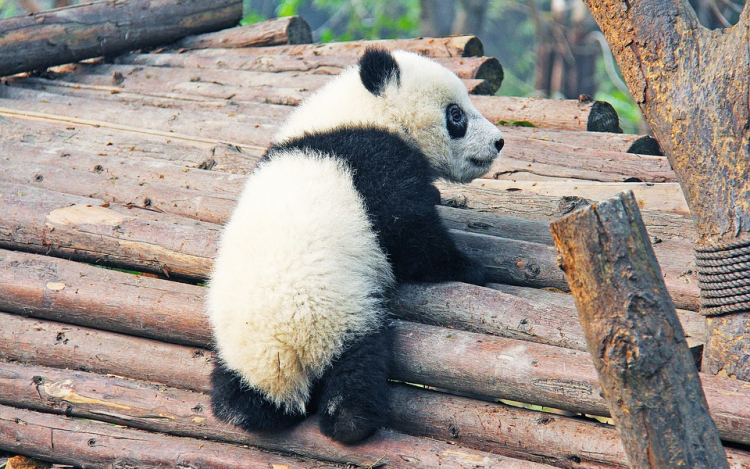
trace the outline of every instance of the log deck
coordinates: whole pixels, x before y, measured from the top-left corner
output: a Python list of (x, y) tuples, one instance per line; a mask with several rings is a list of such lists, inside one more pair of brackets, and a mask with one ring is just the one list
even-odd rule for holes
[[(355, 61), (368, 42), (309, 45), (309, 30), (299, 17), (189, 37), (167, 48), (58, 67), (44, 74), (7, 76), (0, 92), (0, 238), (0, 449), (60, 463), (109, 467), (124, 463), (153, 467), (221, 467), (550, 468), (627, 468), (626, 455), (611, 422), (566, 281), (558, 266), (548, 223), (578, 207), (632, 187), (694, 359), (699, 359), (707, 330), (700, 306), (692, 249), (696, 236), (674, 174), (665, 158), (624, 153), (638, 136), (585, 132), (591, 101), (490, 97), (502, 82), (502, 67), (493, 59), (482, 56), (481, 42), (473, 36), (376, 42), (380, 47), (409, 49), (434, 57), (462, 78), (479, 110), (504, 130), (507, 148), (486, 178), (462, 187), (440, 183), (443, 200), (439, 210), (459, 246), (484, 261), (493, 283), (484, 288), (460, 284), (405, 285), (398, 291), (393, 398), (394, 409), (388, 426), (362, 445), (346, 448), (320, 435), (314, 417), (288, 432), (275, 435), (245, 433), (213, 419), (207, 397), (211, 337), (202, 313), (203, 282), (210, 270), (218, 235), (243, 185), (279, 125), (301, 99)], [(750, 384), (700, 373), (711, 415), (725, 444), (730, 468), (750, 468)], [(533, 128), (512, 126), (512, 122), (529, 122)]]

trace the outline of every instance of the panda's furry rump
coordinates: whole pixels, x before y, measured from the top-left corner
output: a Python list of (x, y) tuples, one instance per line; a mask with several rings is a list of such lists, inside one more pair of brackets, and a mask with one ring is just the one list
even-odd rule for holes
[(311, 387), (348, 343), (381, 327), (384, 315), (384, 298), (393, 281), (391, 268), (374, 232), (361, 196), (353, 187), (351, 171), (345, 163), (329, 154), (290, 147), (269, 153), (269, 158), (249, 178), (232, 219), (225, 227), (208, 294), (207, 307), (214, 329), (218, 352), (223, 365), (239, 373), (245, 384), (258, 390), (272, 403), (290, 412), (304, 414)]

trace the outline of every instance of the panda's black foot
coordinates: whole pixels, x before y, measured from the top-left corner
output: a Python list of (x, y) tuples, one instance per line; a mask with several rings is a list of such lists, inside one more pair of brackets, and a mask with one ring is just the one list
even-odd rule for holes
[(360, 339), (350, 345), (325, 374), (322, 380), (322, 394), (318, 409), (320, 429), (322, 433), (344, 444), (354, 444), (370, 436), (380, 427), (386, 425), (389, 409), (389, 391), (387, 380), (390, 362), (390, 348), (389, 331), (384, 329)]
[(372, 435), (377, 429), (386, 423), (386, 417), (383, 412), (373, 408), (369, 402), (362, 402), (361, 398), (347, 401), (344, 397), (340, 396), (327, 402), (325, 406), (320, 408), (320, 416), (319, 423), (321, 432), (332, 439), (348, 445), (357, 443)]
[(242, 383), (240, 376), (220, 363), (215, 363), (211, 376), (212, 387), (211, 398), (211, 404), (214, 415), (222, 421), (236, 425), (247, 431), (279, 431), (290, 427), (304, 419), (305, 415), (296, 413), (288, 413), (268, 400), (258, 391)]

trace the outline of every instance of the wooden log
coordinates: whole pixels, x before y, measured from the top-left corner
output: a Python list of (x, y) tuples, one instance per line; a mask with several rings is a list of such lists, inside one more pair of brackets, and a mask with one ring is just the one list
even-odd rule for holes
[[(297, 57), (264, 54), (262, 49), (257, 50), (258, 55), (251, 56), (245, 52), (238, 54), (232, 49), (210, 49), (211, 55), (205, 54), (197, 55), (191, 52), (126, 55), (116, 59), (116, 63), (162, 67), (175, 67), (205, 69), (225, 69), (271, 73), (286, 72), (300, 72), (324, 75), (337, 75), (347, 68), (357, 63), (358, 57), (350, 56), (319, 56)], [(482, 80), (487, 88), (478, 94), (493, 95), (501, 85), (504, 75), (503, 68), (497, 59), (490, 57), (456, 57), (433, 59), (455, 73), (459, 78), (471, 80)]]
[(218, 420), (211, 415), (209, 395), (114, 377), (106, 377), (92, 373), (73, 372), (40, 367), (0, 364), (0, 374), (9, 378), (0, 385), (0, 402), (16, 402), (20, 406), (89, 419), (93, 419), (155, 431), (194, 437), (211, 444), (206, 438), (259, 447), (273, 451), (293, 452), (304, 457), (366, 467), (376, 467), (381, 464), (396, 468), (434, 468), (441, 464), (462, 469), (474, 468), (478, 463), (490, 468), (542, 469), (550, 466), (519, 460), (427, 439), (413, 437), (382, 429), (364, 442), (355, 446), (347, 446), (337, 443), (321, 434), (314, 416), (288, 431), (271, 433), (246, 432)]
[(185, 1), (178, 3), (165, 0), (132, 0), (127, 2), (111, 1), (92, 3), (2, 20), (0, 24), (0, 77), (105, 55), (114, 55), (130, 50), (170, 43), (189, 35), (223, 29), (238, 24), (242, 14), (242, 2), (235, 0), (224, 0), (208, 4), (198, 1)]
[(575, 212), (551, 224), (551, 230), (575, 299), (589, 346), (610, 411), (616, 423), (632, 468), (646, 468), (676, 466), (711, 468), (729, 467), (715, 424), (710, 417), (704, 393), (673, 304), (670, 300), (632, 192), (626, 192), (618, 196)]
[[(0, 310), (33, 317), (59, 321), (176, 343), (202, 347), (206, 344), (205, 322), (203, 318), (204, 288), (98, 268), (80, 263), (20, 252), (0, 250)], [(394, 304), (396, 314), (404, 319), (581, 350), (585, 350), (585, 338), (577, 320), (577, 313), (569, 295), (557, 294), (536, 289), (495, 285), (496, 291), (458, 283), (440, 285), (405, 285), (400, 288)], [(703, 341), (706, 326), (701, 315), (680, 310), (680, 321), (696, 346)]]
[(226, 29), (220, 31), (196, 35), (183, 39), (172, 46), (181, 49), (231, 48), (262, 47), (289, 44), (308, 44), (312, 42), (312, 36), (309, 24), (301, 16), (291, 16), (271, 19), (253, 24)]
[[(595, 415), (608, 415), (606, 405), (599, 393), (599, 384), (589, 356), (583, 352), (545, 345), (405, 322), (397, 322), (394, 331), (395, 360), (392, 378), (399, 380), (450, 389), (475, 395), (484, 395), (526, 402)], [(204, 392), (208, 390), (209, 352), (145, 339), (129, 340), (134, 338), (86, 328), (30, 319), (0, 313), (4, 327), (0, 330), (0, 357), (8, 360), (25, 362), (60, 368), (86, 369), (94, 372), (162, 382), (167, 385)], [(705, 375), (701, 375), (712, 414), (724, 439), (745, 444), (750, 443), (750, 400), (747, 383)], [(101, 354), (101, 343), (110, 343), (117, 353)], [(147, 367), (142, 366), (138, 357), (151, 357)], [(204, 329), (205, 343), (209, 341), (209, 330)], [(164, 372), (156, 371), (161, 367), (168, 367)], [(61, 340), (57, 340), (60, 332), (65, 333)]]
[[(366, 41), (336, 42), (321, 44), (284, 45), (265, 47), (261, 49), (251, 48), (242, 49), (238, 54), (246, 53), (252, 55), (262, 54), (291, 56), (296, 57), (321, 56), (339, 56), (360, 57), (368, 47), (376, 47), (391, 50), (403, 49), (415, 52), (428, 57), (438, 58), (457, 57), (483, 57), (483, 43), (474, 35), (432, 38), (397, 39)], [(215, 51), (206, 51), (208, 55), (215, 54)]]
[[(211, 414), (208, 395), (110, 376), (17, 364), (1, 363), (0, 401), (32, 409), (110, 422), (153, 431), (254, 445), (269, 449), (287, 450), (293, 446), (298, 453), (331, 459), (344, 456), (320, 451), (331, 445), (329, 440), (315, 448), (310, 445), (322, 439), (312, 423), (304, 422), (301, 429), (288, 436), (288, 432), (269, 437), (237, 431), (215, 420)], [(389, 425), (400, 431), (459, 444), (458, 452), (469, 448), (569, 468), (595, 468), (626, 467), (625, 455), (614, 427), (552, 414), (443, 394), (408, 386), (401, 385), (392, 387), (391, 397), (393, 405)], [(732, 468), (742, 469), (748, 460), (748, 453), (728, 450)], [(363, 461), (368, 453), (375, 453), (370, 446), (355, 449)], [(421, 443), (421, 439), (400, 436), (405, 440)], [(382, 429), (381, 434), (396, 434)], [(295, 436), (296, 445), (288, 443)]]
[(28, 316), (73, 324), (191, 346), (204, 347), (207, 342), (206, 322), (203, 313), (205, 291), (203, 287), (111, 270), (77, 262), (15, 251), (0, 250), (0, 310)]
[(640, 210), (652, 210), (679, 214), (689, 217), (690, 213), (680, 187), (678, 183), (663, 183), (659, 184), (630, 182), (626, 183), (614, 183), (596, 182), (584, 180), (545, 180), (539, 181), (527, 180), (497, 180), (485, 182), (483, 187), (496, 191), (522, 192), (550, 196), (559, 196), (578, 197), (593, 200), (602, 200), (626, 190), (632, 190), (638, 200)]
[(228, 219), (236, 203), (236, 196), (207, 193), (201, 190), (176, 188), (157, 182), (140, 182), (121, 178), (105, 169), (101, 164), (94, 164), (88, 171), (72, 170), (52, 166), (6, 161), (5, 166), (6, 170), (0, 176), (0, 181), (34, 186), (53, 191), (58, 191), (90, 197), (126, 206), (166, 212), (212, 223), (222, 223)]
[(516, 173), (539, 175), (549, 177), (586, 179), (594, 181), (611, 182), (623, 182), (627, 181), (657, 183), (666, 182), (676, 182), (676, 175), (672, 170), (667, 159), (659, 156), (644, 155), (596, 150), (553, 142), (545, 142), (537, 140), (514, 140), (509, 134), (505, 147), (488, 172), (484, 177), (492, 179), (505, 178), (513, 178)]
[(585, 131), (589, 115), (593, 102), (589, 101), (569, 100), (555, 100), (539, 98), (518, 98), (499, 96), (491, 97), (473, 97), (472, 101), (479, 111), (492, 122), (504, 124), (512, 121), (527, 122), (537, 127), (561, 130), (574, 130)]
[[(437, 182), (437, 186), (441, 192), (443, 205), (465, 209), (471, 209), (487, 213), (511, 215), (529, 220), (549, 222), (567, 214), (580, 207), (594, 202), (578, 196), (548, 196), (518, 191), (498, 191), (493, 189), (489, 180), (481, 179), (465, 185)], [(692, 245), (698, 237), (692, 220), (682, 215), (650, 210), (642, 210), (642, 216), (652, 239), (652, 244), (657, 245), (662, 241), (671, 240), (680, 240)]]
[(156, 135), (136, 129), (129, 130), (108, 128), (89, 123), (65, 123), (43, 116), (27, 118), (5, 114), (0, 129), (0, 147), (6, 155), (14, 154), (41, 164), (50, 164), (76, 168), (83, 167), (92, 169), (103, 162), (93, 156), (103, 157), (105, 163), (109, 157), (115, 158), (120, 164), (152, 166), (166, 163), (188, 170), (202, 168), (211, 169), (218, 173), (227, 173), (228, 167), (232, 173), (249, 173), (265, 150), (264, 148), (245, 145), (241, 147), (219, 142), (207, 142)]
[[(131, 467), (174, 468), (176, 464), (185, 468), (204, 468), (217, 469), (270, 467), (296, 469), (321, 467), (322, 462), (297, 456), (286, 456), (264, 452), (257, 449), (200, 439), (163, 435), (115, 426), (91, 420), (85, 420), (24, 410), (8, 406), (0, 406), (0, 448), (5, 450), (55, 462), (86, 467), (121, 467), (125, 464)], [(342, 464), (329, 463), (329, 467), (346, 467)]]
[(58, 193), (7, 183), (0, 183), (0, 191), (3, 195), (3, 202), (0, 206), (0, 247), (10, 247), (74, 258), (94, 263), (101, 263), (157, 273), (204, 279), (209, 270), (215, 252), (220, 230), (220, 226), (192, 220), (185, 224), (185, 218), (142, 210), (136, 216), (127, 208), (109, 204), (101, 200)]

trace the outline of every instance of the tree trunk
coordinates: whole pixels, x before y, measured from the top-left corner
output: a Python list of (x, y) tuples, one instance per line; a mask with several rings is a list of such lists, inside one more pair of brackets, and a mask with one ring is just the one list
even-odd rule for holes
[[(420, 0), (421, 24), (421, 34), (430, 37), (438, 37), (450, 35), (455, 16), (455, 0)], [(471, 32), (476, 34), (476, 31)]]
[(667, 291), (632, 192), (626, 192), (616, 197), (582, 209), (550, 224), (560, 257), (561, 267), (566, 272), (579, 312), (591, 355), (598, 373), (606, 401), (619, 431), (631, 466), (635, 469), (678, 467), (713, 469), (729, 468), (717, 429), (709, 414), (705, 396), (679, 321)]
[(189, 35), (222, 29), (238, 24), (242, 14), (242, 2), (237, 0), (225, 0), (208, 3), (194, 0), (179, 2), (167, 0), (131, 0), (126, 2), (112, 0), (104, 2), (93, 3), (3, 20), (0, 25), (0, 77), (95, 57), (119, 54), (134, 49), (167, 44)]
[(714, 374), (720, 372), (750, 381), (750, 348), (742, 337), (750, 328), (750, 278), (747, 258), (750, 251), (750, 91), (750, 8), (746, 2), (738, 24), (725, 30), (709, 30), (701, 26), (695, 13), (686, 0), (643, 0), (635, 2), (624, 0), (585, 0), (613, 50), (631, 92), (669, 158), (681, 184), (699, 232), (696, 252), (701, 280), (703, 313), (707, 315), (727, 315), (709, 321), (711, 338), (704, 357), (705, 368)]

